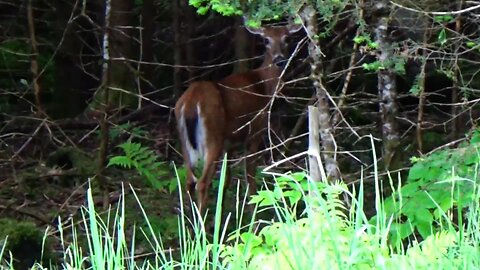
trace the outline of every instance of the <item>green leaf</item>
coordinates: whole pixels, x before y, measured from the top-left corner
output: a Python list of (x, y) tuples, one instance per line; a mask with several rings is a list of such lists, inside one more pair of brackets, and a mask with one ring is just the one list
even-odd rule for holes
[(447, 34), (445, 29), (443, 28), (442, 28), (437, 38), (437, 39), (441, 46), (443, 46), (447, 41)]
[(203, 15), (207, 14), (208, 10), (209, 12), (209, 7), (200, 7), (197, 9), (197, 13), (201, 15)]
[[(450, 197), (450, 193), (448, 190), (438, 189), (436, 190), (432, 190), (427, 192), (438, 205), (441, 205), (443, 201), (448, 200), (448, 197)], [(435, 206), (436, 209), (439, 206)]]
[(385, 199), (383, 207), (384, 207), (385, 215), (386, 213), (388, 217), (389, 216), (398, 213), (399, 209), (397, 208), (399, 207), (398, 204), (395, 203), (393, 197), (391, 196), (386, 199)]
[(425, 238), (432, 234), (432, 224), (427, 222), (420, 221), (416, 221), (415, 224), (415, 226), (422, 237)]
[(277, 200), (276, 199), (275, 193), (272, 191), (267, 190), (263, 190), (258, 192), (258, 195), (254, 195), (249, 202), (249, 204), (257, 204), (260, 206), (270, 206), (275, 204)]
[(438, 168), (443, 167), (447, 164), (449, 168), (451, 165), (448, 161), (448, 164), (447, 161), (443, 156), (438, 156), (440, 157), (433, 156), (432, 158), (428, 160), (429, 162), (430, 168)]
[(409, 222), (397, 223), (395, 222), (391, 224), (390, 229), (391, 235), (395, 235), (399, 237), (399, 240), (401, 240), (409, 236), (413, 233), (413, 227)]
[(369, 36), (364, 35), (361, 35), (354, 37), (353, 41), (357, 44), (361, 44), (365, 42), (369, 42), (371, 40)]
[(164, 170), (165, 171), (169, 169), (161, 162), (157, 161), (157, 157), (155, 153), (147, 147), (139, 143), (136, 143), (129, 141), (119, 144), (117, 148), (121, 148), (124, 152), (125, 156), (115, 156), (109, 159), (108, 167), (113, 165), (120, 166), (124, 168), (134, 168), (147, 182), (151, 186), (157, 189), (161, 189), (169, 183), (158, 180), (165, 176)]
[(269, 246), (275, 246), (281, 236), (280, 230), (280, 226), (282, 226), (283, 225), (279, 223), (275, 223), (273, 224), (262, 229), (262, 230), (260, 234), (264, 237), (265, 241), (265, 244)]
[(472, 143), (477, 144), (475, 143), (480, 143), (480, 131), (477, 127), (477, 129), (475, 129), (472, 135), (471, 142)]
[(399, 227), (399, 233), (401, 238), (404, 239), (409, 236), (413, 234), (413, 225), (408, 222), (403, 222)]
[(465, 165), (474, 165), (480, 162), (480, 157), (477, 153), (476, 151), (466, 155), (465, 160)]
[(301, 181), (307, 180), (307, 176), (305, 172), (298, 172), (290, 174), (291, 177), (298, 182), (303, 182)]
[(477, 47), (477, 43), (476, 43), (472, 41), (467, 41), (466, 43), (466, 47), (471, 48), (475, 47), (476, 45)]
[(419, 84), (413, 84), (409, 91), (412, 95), (419, 96), (420, 92), (421, 92), (421, 88)]
[(449, 193), (443, 200), (438, 203), (440, 207), (440, 209), (435, 209), (434, 213), (434, 217), (438, 219), (439, 218), (441, 217), (443, 213), (447, 212), (452, 207), (453, 203), (453, 198), (452, 198)]
[[(251, 204), (256, 204), (260, 203), (263, 199), (263, 197), (259, 195), (255, 195), (251, 196), (251, 198), (248, 203)], [(257, 192), (259, 193), (262, 191)]]
[(438, 23), (442, 23), (447, 22), (447, 23), (455, 19), (454, 18), (452, 15), (436, 15), (438, 16), (434, 16), (434, 21)]
[(418, 210), (423, 209), (429, 208), (433, 208), (436, 206), (435, 204), (428, 195), (425, 191), (419, 191), (415, 193), (414, 193), (410, 199), (409, 203), (411, 203), (412, 207)]
[(251, 247), (255, 247), (261, 245), (263, 241), (262, 242), (262, 238), (258, 236), (253, 233), (249, 232), (245, 232), (240, 235), (240, 239), (246, 244), (248, 243)]
[(379, 44), (376, 42), (369, 42), (368, 45), (369, 48), (373, 50), (375, 50), (379, 48)]
[(431, 224), (433, 221), (433, 217), (431, 213), (428, 209), (421, 207), (423, 208), (418, 208), (416, 212), (415, 213), (415, 222), (420, 223), (426, 223)]
[(439, 180), (440, 176), (446, 171), (443, 168), (439, 167), (431, 167), (428, 169), (428, 173), (425, 175), (424, 180), (432, 181), (433, 180)]
[(132, 164), (128, 158), (124, 156), (115, 156), (110, 159), (107, 165), (107, 167), (114, 166), (119, 166), (130, 169), (132, 165)]
[(284, 197), (288, 198), (290, 204), (293, 204), (298, 203), (302, 196), (302, 193), (300, 191), (296, 190), (289, 190), (291, 191), (286, 191), (282, 194), (284, 194)]
[(172, 180), (168, 181), (169, 185), (168, 183), (168, 192), (171, 194), (178, 189), (178, 184), (176, 180), (177, 179), (170, 179)]
[(404, 196), (409, 196), (413, 194), (418, 191), (421, 185), (421, 183), (417, 181), (418, 182), (412, 182), (405, 185), (401, 187), (401, 194)]
[(376, 71), (386, 69), (380, 61), (376, 61), (371, 63), (366, 63), (362, 64), (362, 68), (368, 71)]
[(428, 172), (427, 168), (423, 162), (418, 162), (411, 168), (409, 172), (408, 179), (411, 180), (423, 178), (428, 174)]

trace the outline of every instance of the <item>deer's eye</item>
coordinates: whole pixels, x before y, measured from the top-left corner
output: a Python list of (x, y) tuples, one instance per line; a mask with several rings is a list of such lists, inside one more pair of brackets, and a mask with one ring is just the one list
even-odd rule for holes
[(267, 38), (268, 39), (264, 39), (264, 45), (267, 46), (271, 44), (269, 43), (271, 43), (269, 39)]

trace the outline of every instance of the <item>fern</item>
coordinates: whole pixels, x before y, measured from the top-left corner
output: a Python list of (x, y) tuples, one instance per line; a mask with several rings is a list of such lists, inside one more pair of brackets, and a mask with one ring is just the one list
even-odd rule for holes
[(163, 190), (168, 183), (164, 183), (158, 180), (165, 176), (165, 164), (161, 162), (157, 161), (157, 157), (154, 152), (147, 147), (143, 146), (139, 143), (135, 143), (130, 141), (128, 141), (117, 146), (122, 149), (125, 155), (115, 156), (110, 159), (107, 167), (114, 166), (119, 166), (128, 169), (135, 169), (140, 175), (144, 176), (149, 184), (155, 188)]

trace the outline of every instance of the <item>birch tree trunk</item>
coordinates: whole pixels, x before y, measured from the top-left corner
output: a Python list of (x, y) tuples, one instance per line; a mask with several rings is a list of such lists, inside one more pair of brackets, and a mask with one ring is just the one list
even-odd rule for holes
[[(129, 93), (135, 91), (135, 87), (134, 68), (129, 64), (129, 60), (133, 59), (132, 52), (134, 41), (132, 33), (133, 29), (133, 0), (107, 0), (111, 5), (109, 27), (104, 30), (108, 32), (108, 40), (110, 59), (108, 70), (109, 78), (107, 87), (112, 90), (108, 97), (108, 106), (112, 109), (124, 107), (136, 107), (137, 103), (137, 96)], [(104, 101), (101, 91), (96, 92), (93, 102), (89, 107), (93, 111), (101, 109)]]
[(99, 107), (98, 118), (100, 129), (100, 143), (98, 153), (98, 161), (95, 179), (97, 181), (100, 188), (103, 192), (103, 205), (104, 209), (109, 205), (108, 187), (104, 173), (107, 158), (109, 138), (108, 111), (108, 107), (110, 95), (110, 88), (109, 88), (111, 77), (110, 79), (111, 74), (109, 70), (111, 66), (110, 37), (111, 8), (112, 0), (106, 0), (105, 7), (105, 26), (102, 45), (102, 73), (101, 84), (97, 92), (97, 98), (101, 98)]

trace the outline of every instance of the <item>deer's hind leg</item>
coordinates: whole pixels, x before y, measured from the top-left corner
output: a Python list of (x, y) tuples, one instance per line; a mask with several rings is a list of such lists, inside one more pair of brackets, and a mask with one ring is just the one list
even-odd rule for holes
[(196, 186), (198, 196), (197, 197), (197, 207), (199, 207), (200, 212), (202, 215), (207, 207), (208, 199), (208, 195), (209, 189), (211, 185), (212, 179), (214, 178), (216, 171), (216, 162), (219, 158), (221, 154), (222, 150), (221, 144), (213, 146), (211, 144), (208, 149), (208, 152), (205, 157), (203, 170), (202, 175), (199, 180)]

